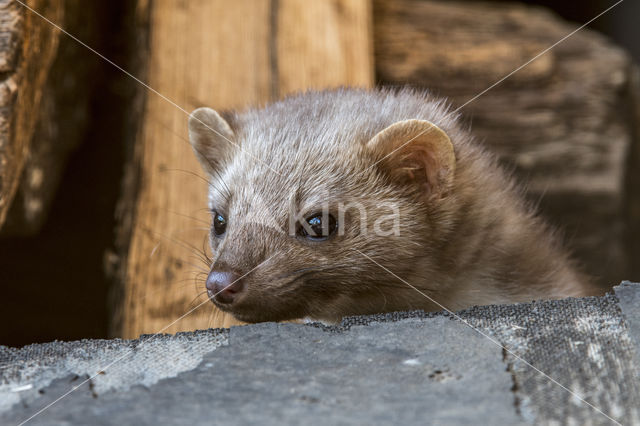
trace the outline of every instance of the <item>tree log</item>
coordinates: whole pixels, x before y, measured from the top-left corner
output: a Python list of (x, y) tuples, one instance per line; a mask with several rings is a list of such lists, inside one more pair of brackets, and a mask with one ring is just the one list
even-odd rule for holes
[(628, 225), (628, 231), (626, 234), (626, 248), (630, 266), (629, 279), (635, 279), (640, 282), (640, 232), (640, 67), (634, 66), (632, 71), (628, 89), (629, 94), (628, 103), (628, 114), (632, 124), (632, 132), (633, 142), (629, 148), (626, 173), (625, 190), (625, 220)]
[[(64, 35), (59, 38), (59, 45), (43, 86), (41, 99), (30, 145), (29, 153), (25, 160), (21, 178), (3, 227), (0, 231), (0, 236), (32, 236), (38, 233), (47, 218), (50, 207), (56, 196), (69, 156), (81, 143), (91, 125), (95, 124), (90, 112), (93, 92), (104, 90), (104, 82), (95, 81), (103, 60), (70, 37)], [(101, 46), (108, 30), (102, 21), (105, 7), (97, 5), (92, 7), (74, 0), (62, 0), (64, 13), (62, 21), (53, 21), (71, 34), (91, 46)], [(105, 95), (99, 94), (102, 100)]]
[[(4, 223), (20, 180), (25, 162), (29, 154), (31, 141), (37, 119), (43, 87), (50, 67), (55, 56), (59, 38), (58, 31), (48, 23), (13, 0), (0, 0), (0, 80), (0, 158), (0, 229)], [(50, 19), (60, 22), (63, 15), (63, 0), (27, 0), (26, 4)]]
[[(136, 146), (140, 158), (139, 181), (133, 217), (123, 217), (120, 235), (131, 235), (130, 244), (122, 244), (116, 259), (122, 289), (121, 314), (114, 318), (114, 333), (127, 337), (157, 331), (170, 332), (215, 326), (227, 326), (236, 323), (231, 317), (215, 312), (204, 294), (204, 279), (210, 265), (199, 261), (196, 252), (204, 246), (210, 219), (206, 211), (206, 182), (193, 174), (203, 176), (187, 140), (187, 113), (197, 107), (206, 105), (220, 110), (263, 104), (289, 92), (312, 87), (320, 88), (341, 85), (370, 86), (373, 80), (370, 26), (370, 8), (368, 0), (349, 0), (326, 2), (308, 2), (300, 0), (283, 0), (270, 2), (206, 0), (184, 2), (158, 0), (149, 4), (149, 44), (148, 83), (163, 96), (148, 91), (141, 133)], [(172, 322), (203, 302), (205, 306), (195, 310), (177, 322)], [(329, 42), (321, 38), (331, 36)]]
[[(533, 203), (539, 203), (545, 217), (564, 232), (565, 239), (586, 271), (593, 275), (604, 288), (630, 278), (632, 259), (640, 259), (640, 252), (628, 252), (625, 237), (630, 229), (635, 227), (631, 213), (625, 214), (625, 200), (629, 198), (628, 206), (637, 206), (637, 196), (627, 192), (633, 189), (638, 192), (637, 178), (627, 180), (630, 184), (625, 187), (625, 174), (638, 168), (639, 162), (627, 163), (626, 153), (638, 151), (637, 121), (628, 112), (638, 109), (638, 98), (633, 98), (630, 84), (632, 65), (628, 55), (598, 34), (587, 29), (579, 31), (484, 93), (491, 86), (576, 29), (577, 25), (564, 22), (545, 10), (514, 4), (484, 4), (401, 0), (397, 1), (375, 0), (374, 6), (375, 61), (378, 81), (383, 84), (409, 84), (430, 89), (435, 94), (447, 97), (472, 126), (474, 132), (505, 164), (527, 188), (527, 193)], [(634, 213), (637, 222), (640, 215)]]

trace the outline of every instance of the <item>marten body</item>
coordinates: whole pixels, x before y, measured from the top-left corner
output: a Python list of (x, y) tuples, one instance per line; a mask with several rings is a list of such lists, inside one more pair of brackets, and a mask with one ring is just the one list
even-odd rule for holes
[(526, 202), (509, 177), (504, 174), (493, 157), (481, 148), (442, 101), (412, 90), (337, 90), (296, 95), (261, 109), (219, 114), (205, 107), (194, 111), (189, 122), (191, 144), (211, 180), (209, 206), (213, 214), (212, 236), (213, 264), (206, 286), (214, 303), (240, 320), (251, 322), (304, 318), (338, 322), (343, 316), (415, 309), (455, 310), (475, 305), (590, 295), (596, 293), (586, 278), (576, 271), (558, 240)]

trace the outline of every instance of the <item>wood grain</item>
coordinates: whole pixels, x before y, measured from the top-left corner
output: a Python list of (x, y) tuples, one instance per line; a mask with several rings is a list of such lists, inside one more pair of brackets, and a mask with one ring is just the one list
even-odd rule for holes
[[(240, 0), (233, 3), (221, 0), (199, 0), (189, 1), (157, 0), (149, 4), (149, 48), (148, 83), (176, 106), (155, 93), (147, 93), (142, 132), (137, 142), (140, 150), (139, 187), (131, 231), (131, 242), (119, 255), (125, 269), (121, 321), (116, 319), (122, 337), (137, 337), (140, 333), (171, 332), (237, 324), (233, 318), (215, 311), (203, 292), (208, 265), (197, 259), (195, 252), (205, 244), (209, 219), (206, 209), (206, 182), (192, 173), (203, 175), (187, 141), (187, 112), (204, 105), (220, 110), (261, 105), (292, 91), (341, 85), (371, 85), (373, 81), (370, 24), (370, 6), (367, 0), (350, 0), (325, 2)], [(176, 323), (172, 322), (203, 301), (202, 306)], [(333, 40), (323, 40), (337, 28), (342, 28)]]
[(279, 0), (277, 10), (277, 25), (275, 35), (276, 42), (275, 53), (277, 73), (274, 80), (277, 85), (277, 96), (282, 96), (293, 92), (311, 88), (320, 89), (347, 85), (351, 86), (370, 87), (374, 79), (372, 26), (370, 1), (364, 0), (335, 0), (307, 2), (298, 0)]
[(640, 281), (640, 240), (640, 67), (632, 64), (628, 86), (627, 110), (632, 129), (633, 142), (629, 148), (626, 166), (625, 192), (624, 199), (624, 218), (628, 226), (625, 234), (626, 252), (630, 261), (629, 280)]
[(545, 10), (514, 4), (489, 5), (466, 2), (398, 1), (375, 0), (374, 5), (374, 27), (377, 77), (382, 84), (408, 84), (426, 88), (449, 99), (454, 107), (464, 106), (460, 111), (480, 140), (492, 151), (498, 154), (504, 163), (527, 188), (527, 193), (533, 203), (539, 203), (544, 215), (561, 230), (585, 270), (594, 276), (604, 288), (628, 279), (634, 254), (626, 251), (625, 236), (634, 223), (624, 213), (624, 204), (629, 195), (625, 186), (625, 175), (629, 169), (626, 154), (639, 143), (630, 114), (630, 91), (631, 61), (626, 53), (595, 32), (584, 28), (476, 99), (476, 95), (488, 88), (576, 29), (577, 25), (564, 22)]
[[(196, 107), (206, 105), (216, 108), (242, 107), (268, 100), (270, 95), (269, 53), (269, 10), (266, 2), (239, 1), (229, 8), (227, 2), (203, 0), (184, 2), (154, 1), (150, 10), (150, 32), (149, 85), (163, 95), (148, 93), (140, 143), (142, 147), (141, 178), (127, 267), (123, 335), (129, 337), (159, 331), (203, 299), (196, 296), (204, 289), (202, 277), (195, 274), (206, 271), (207, 266), (194, 257), (197, 248), (202, 247), (203, 237), (209, 220), (206, 210), (206, 182), (188, 173), (203, 175), (187, 140), (187, 114)], [(211, 304), (207, 305), (163, 331), (172, 332), (210, 326)], [(223, 320), (220, 325), (230, 325)]]
[[(109, 89), (102, 78), (101, 69), (105, 62), (69, 36), (60, 35), (58, 45), (41, 91), (40, 102), (36, 109), (37, 119), (33, 124), (33, 133), (29, 146), (29, 153), (25, 159), (21, 178), (4, 225), (0, 230), (0, 237), (36, 236), (48, 218), (50, 208), (55, 199), (70, 156), (81, 144), (88, 129), (95, 124), (97, 118), (91, 111), (92, 96), (97, 96), (104, 104), (105, 91)], [(109, 34), (109, 20), (104, 18), (109, 12), (108, 5), (96, 4), (92, 7), (74, 0), (62, 0), (64, 13), (61, 21), (54, 22), (85, 43), (101, 51), (103, 45), (114, 42), (114, 36)]]
[[(26, 159), (29, 153), (31, 140), (37, 119), (42, 91), (51, 63), (55, 57), (59, 34), (55, 28), (13, 0), (0, 0), (0, 228), (4, 224), (7, 213), (10, 207), (20, 180)], [(52, 20), (58, 22), (63, 18), (63, 0), (28, 0), (25, 4)]]

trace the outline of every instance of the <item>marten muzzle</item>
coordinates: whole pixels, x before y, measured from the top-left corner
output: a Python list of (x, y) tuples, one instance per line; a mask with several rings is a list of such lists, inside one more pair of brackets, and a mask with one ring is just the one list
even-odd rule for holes
[(208, 297), (217, 305), (231, 305), (246, 291), (246, 286), (239, 274), (231, 271), (222, 271), (212, 270), (207, 277), (206, 285)]

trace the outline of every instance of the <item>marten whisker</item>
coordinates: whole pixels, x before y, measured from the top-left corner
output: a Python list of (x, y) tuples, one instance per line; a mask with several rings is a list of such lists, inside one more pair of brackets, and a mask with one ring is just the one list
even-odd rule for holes
[(199, 265), (188, 262), (183, 261), (184, 264), (192, 267), (196, 269), (199, 273), (208, 274), (209, 272), (209, 270), (200, 266)]
[(212, 168), (213, 172), (215, 173), (219, 180), (218, 180), (225, 188), (226, 194), (225, 199), (228, 200), (230, 199), (231, 195), (231, 191), (230, 189), (225, 182), (217, 168)]
[(212, 258), (208, 255), (207, 250), (209, 248), (207, 245), (208, 237), (206, 234), (203, 239), (203, 245), (202, 250), (201, 252), (205, 259), (207, 265), (212, 265)]
[(202, 219), (199, 219), (195, 217), (181, 213), (169, 210), (166, 211), (169, 212), (169, 213), (187, 218), (191, 219), (195, 221), (209, 226), (210, 224), (210, 222)]
[(352, 265), (346, 264), (336, 264), (332, 265), (324, 265), (320, 266), (308, 267), (300, 269), (281, 275), (275, 277), (276, 279), (280, 279), (287, 278), (294, 275), (301, 274), (309, 272), (323, 272), (332, 270), (336, 270), (340, 268), (352, 267)]
[(179, 172), (187, 174), (196, 177), (200, 179), (210, 186), (215, 186), (212, 182), (208, 180), (204, 177), (192, 171), (183, 169), (176, 169), (172, 168), (170, 169), (167, 168), (159, 170), (162, 172)]
[[(207, 272), (209, 272), (211, 267), (211, 264), (208, 260), (205, 254), (201, 253), (199, 253), (195, 256), (195, 259), (196, 259), (203, 263), (204, 266)], [(193, 257), (194, 257), (194, 256), (190, 256)]]
[[(483, 150), (447, 103), (419, 90), (358, 90), (346, 89), (298, 94), (261, 109), (220, 114), (209, 108), (198, 108), (189, 117), (189, 140), (210, 182), (208, 209), (216, 210), (209, 235), (211, 251), (194, 252), (203, 261), (216, 264), (210, 284), (222, 290), (224, 283), (232, 290), (215, 295), (215, 304), (245, 322), (275, 321), (308, 314), (314, 319), (336, 321), (346, 315), (410, 309), (434, 310), (433, 300), (440, 299), (459, 309), (475, 305), (594, 294), (596, 290), (574, 267), (558, 239), (527, 204), (512, 179), (503, 172), (496, 157)], [(248, 266), (278, 248), (280, 255), (272, 265), (249, 279), (241, 279)], [(256, 164), (227, 144), (232, 139), (249, 152), (259, 152), (268, 164)], [(293, 234), (264, 231), (282, 226), (287, 217)], [(415, 289), (430, 295), (425, 298), (416, 297)]]
[(202, 296), (207, 294), (207, 292), (206, 290), (197, 294), (197, 295), (192, 301), (187, 304), (187, 310), (189, 310), (201, 303), (198, 299), (200, 299)]
[[(181, 289), (193, 285), (197, 290), (198, 286), (198, 281), (197, 277), (188, 278), (176, 281), (163, 285), (163, 288), (157, 289), (150, 291), (146, 291), (144, 295), (136, 300), (142, 301), (149, 297), (157, 294), (161, 292), (166, 292), (168, 288), (177, 288)], [(194, 281), (190, 283), (185, 283), (188, 281)]]
[(191, 252), (189, 257), (192, 259), (195, 259), (203, 263), (203, 265), (209, 268), (211, 267), (211, 263), (207, 261), (209, 261), (209, 259), (206, 253), (201, 251), (193, 251), (195, 252)]
[[(174, 131), (172, 127), (168, 126), (167, 124), (160, 120), (153, 120), (158, 124), (175, 137), (179, 139), (186, 144), (190, 144), (190, 141), (186, 138)], [(215, 189), (226, 199), (228, 199), (230, 194), (227, 187), (227, 191), (226, 193), (218, 188), (209, 181), (205, 179), (208, 184)], [(192, 149), (196, 150), (204, 159), (205, 157), (201, 151), (195, 147), (192, 146)], [(204, 179), (200, 176), (197, 177)]]
[[(159, 124), (172, 134), (183, 142), (190, 145), (190, 141), (174, 131), (173, 129), (163, 122), (157, 119), (157, 123)], [(207, 180), (207, 181), (211, 185), (227, 200), (230, 195), (229, 189), (223, 181), (222, 183), (226, 188), (226, 193), (218, 188), (214, 186)], [(191, 146), (192, 150), (193, 149), (201, 155), (201, 158), (207, 158), (196, 146)], [(215, 170), (215, 168), (211, 166), (211, 170)], [(211, 161), (207, 159), (207, 161)]]
[[(194, 246), (190, 246), (190, 252), (196, 254), (196, 258), (204, 263), (208, 268), (210, 264), (210, 258), (206, 253), (204, 247), (201, 252), (201, 249)], [(151, 251), (149, 258), (153, 257), (158, 248), (161, 246), (162, 242), (158, 242)], [(208, 230), (208, 228), (196, 227), (191, 228), (185, 228), (181, 231), (187, 230), (200, 229)], [(170, 241), (177, 244), (179, 241)], [(179, 232), (181, 230), (177, 230), (173, 233)], [(185, 244), (189, 243), (184, 242)]]
[(203, 248), (198, 248), (194, 246), (192, 246), (193, 248), (189, 253), (198, 257), (206, 266), (210, 266), (210, 257), (207, 253), (207, 249), (205, 245)]
[(201, 250), (195, 246), (191, 244), (173, 237), (156, 232), (147, 227), (140, 225), (137, 226), (147, 233), (154, 234), (158, 237), (163, 238), (180, 246), (186, 249), (191, 253), (197, 253)]
[(196, 230), (200, 230), (209, 231), (210, 228), (208, 227), (204, 227), (198, 226), (200, 227), (190, 227), (177, 229), (172, 232), (172, 234), (176, 233), (181, 232)]

